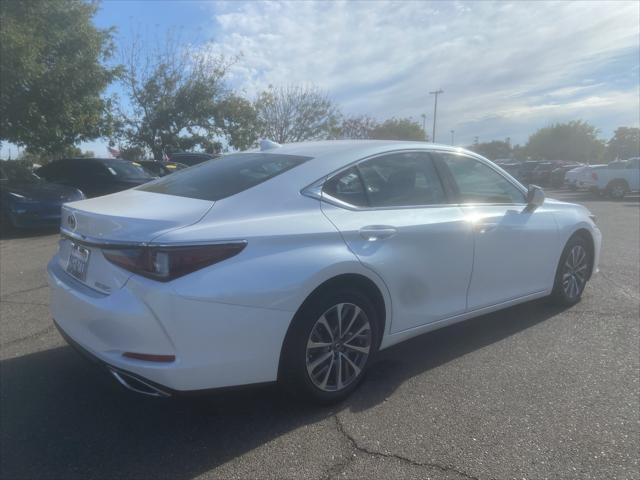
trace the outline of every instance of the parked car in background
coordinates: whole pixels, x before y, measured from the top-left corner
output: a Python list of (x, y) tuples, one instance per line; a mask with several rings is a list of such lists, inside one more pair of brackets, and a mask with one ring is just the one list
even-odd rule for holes
[(188, 166), (192, 166), (201, 163), (214, 159), (221, 157), (218, 155), (204, 153), (178, 152), (168, 154), (169, 159), (174, 162), (180, 163)]
[(551, 186), (551, 177), (552, 171), (560, 164), (557, 162), (553, 162), (549, 161), (547, 162), (542, 162), (538, 163), (531, 173), (531, 183), (541, 186)]
[(589, 165), (582, 165), (572, 169), (565, 173), (564, 181), (564, 185), (571, 190), (577, 190), (578, 181), (583, 171), (587, 170), (589, 167)]
[(151, 176), (156, 177), (161, 177), (167, 175), (184, 168), (187, 168), (187, 165), (175, 162), (161, 162), (153, 160), (146, 160), (140, 161), (131, 162), (135, 165), (139, 165), (151, 175)]
[(83, 193), (76, 188), (47, 182), (36, 175), (28, 168), (14, 161), (0, 161), (0, 170), (1, 217), (3, 229), (12, 228), (37, 228), (55, 226), (60, 226), (61, 208), (64, 203), (84, 199)]
[(528, 185), (533, 183), (533, 173), (535, 169), (541, 162), (539, 161), (525, 161), (520, 164), (519, 173), (518, 177), (515, 177), (524, 185)]
[(147, 182), (155, 178), (140, 166), (129, 161), (118, 159), (92, 158), (73, 158), (54, 161), (37, 170), (37, 175), (51, 182), (78, 188), (88, 197), (94, 197), (108, 194), (131, 188)]
[(230, 154), (136, 188), (107, 197), (77, 202), (64, 206), (61, 246), (48, 265), (52, 315), (64, 337), (104, 365), (121, 385), (156, 397), (210, 388), (279, 381), (296, 392), (323, 403), (341, 401), (358, 386), (377, 351), (435, 329), (547, 295), (564, 306), (577, 304), (592, 273), (597, 270), (602, 235), (586, 207), (546, 198), (540, 187), (526, 188), (485, 158), (462, 149), (421, 142), (364, 141), (301, 142), (260, 151)]
[(581, 170), (578, 176), (576, 184), (576, 188), (579, 190), (595, 191), (596, 189), (598, 177), (598, 172), (606, 168), (608, 166), (603, 164), (599, 164), (597, 165), (590, 165), (585, 168)]
[(568, 172), (579, 167), (584, 166), (581, 164), (563, 164), (558, 166), (551, 171), (550, 182), (550, 186), (557, 188), (562, 188), (565, 184), (565, 177)]
[(595, 178), (595, 188), (599, 193), (608, 195), (611, 199), (622, 199), (627, 193), (640, 191), (640, 158), (635, 158), (625, 161), (614, 162), (594, 172)]
[(498, 167), (499, 166), (508, 173), (515, 178), (518, 179), (520, 175), (520, 163), (516, 162), (508, 162), (504, 163), (497, 163)]

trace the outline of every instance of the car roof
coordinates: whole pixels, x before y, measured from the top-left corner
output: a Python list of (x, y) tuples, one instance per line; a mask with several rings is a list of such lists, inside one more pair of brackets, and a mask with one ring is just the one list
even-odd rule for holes
[(278, 147), (265, 150), (256, 149), (252, 151), (261, 151), (264, 153), (277, 153), (304, 156), (308, 156), (314, 158), (346, 152), (355, 152), (359, 150), (378, 150), (382, 152), (390, 150), (419, 149), (436, 150), (459, 151), (464, 149), (447, 145), (416, 141), (378, 140), (327, 140), (325, 141), (314, 141), (291, 143), (285, 144)]
[(293, 187), (297, 191), (342, 169), (355, 162), (376, 155), (411, 150), (438, 151), (445, 151), (455, 153), (463, 153), (486, 162), (488, 161), (476, 153), (461, 148), (424, 142), (406, 141), (372, 140), (331, 140), (327, 141), (317, 141), (286, 144), (277, 147), (264, 150), (256, 149), (245, 152), (279, 155), (289, 155), (307, 157), (307, 161), (272, 179), (267, 183), (276, 183), (281, 185), (285, 188)]
[(257, 149), (249, 151), (268, 154), (291, 155), (307, 157), (311, 159), (292, 170), (305, 177), (318, 179), (344, 167), (349, 164), (358, 160), (379, 154), (405, 150), (446, 151), (456, 153), (463, 153), (478, 158), (484, 158), (475, 153), (458, 147), (424, 142), (408, 141), (373, 140), (331, 140), (327, 141), (316, 141), (285, 144), (279, 147), (262, 150)]

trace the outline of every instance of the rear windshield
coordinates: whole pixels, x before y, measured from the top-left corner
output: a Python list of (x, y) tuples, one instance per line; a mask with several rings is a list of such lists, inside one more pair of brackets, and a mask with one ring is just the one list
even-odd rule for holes
[(180, 171), (154, 182), (140, 186), (139, 190), (213, 201), (225, 198), (253, 187), (309, 160), (312, 157), (258, 153), (237, 153), (223, 156)]

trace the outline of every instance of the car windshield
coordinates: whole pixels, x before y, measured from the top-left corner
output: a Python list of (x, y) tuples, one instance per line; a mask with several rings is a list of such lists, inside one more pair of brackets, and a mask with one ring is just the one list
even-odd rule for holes
[(0, 168), (0, 179), (10, 182), (27, 183), (32, 183), (41, 182), (42, 180), (38, 177), (29, 169), (22, 165), (2, 165)]
[(258, 153), (240, 153), (229, 155), (188, 168), (154, 182), (138, 187), (139, 190), (200, 199), (215, 201), (228, 197), (248, 189), (274, 177), (310, 159), (312, 157)]
[(153, 177), (139, 165), (132, 162), (115, 160), (105, 161), (102, 163), (113, 176), (135, 179), (149, 179)]

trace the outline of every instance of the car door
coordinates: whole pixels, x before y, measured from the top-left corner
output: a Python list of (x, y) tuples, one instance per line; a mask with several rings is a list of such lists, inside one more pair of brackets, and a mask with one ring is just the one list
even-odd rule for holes
[(459, 203), (467, 222), (474, 231), (474, 254), (473, 271), (468, 291), (467, 306), (470, 311), (499, 304), (514, 299), (542, 292), (552, 288), (559, 254), (559, 233), (550, 203), (531, 210), (527, 205), (526, 196), (522, 189), (487, 162), (465, 155), (447, 152), (433, 153), (436, 165)]
[(349, 248), (365, 266), (378, 274), (388, 287), (392, 300), (391, 332), (395, 333), (462, 313), (466, 310), (466, 292), (471, 274), (473, 250), (473, 233), (460, 208), (449, 204), (441, 181), (427, 152), (423, 151), (406, 151), (382, 155), (367, 159), (335, 175), (324, 184), (322, 210), (341, 233)]
[(640, 158), (635, 158), (628, 161), (626, 168), (626, 179), (628, 183), (629, 187), (631, 191), (636, 191), (640, 190)]

